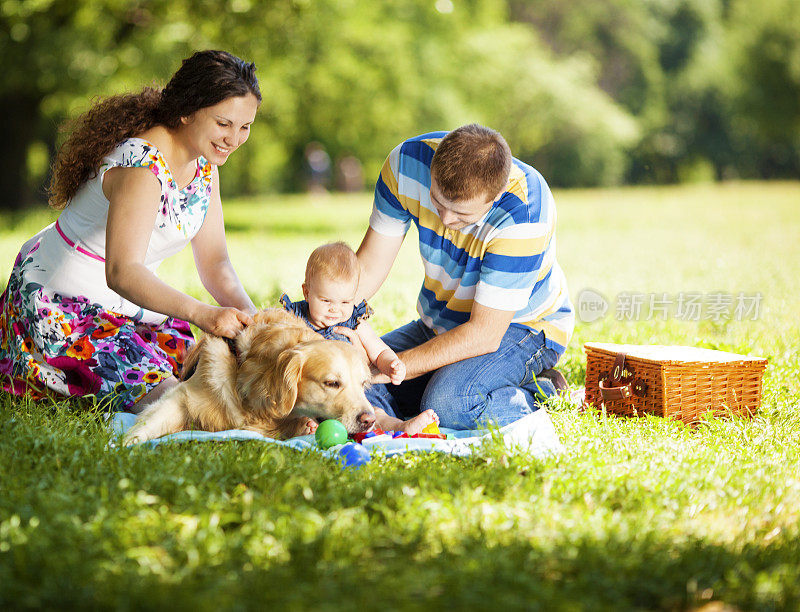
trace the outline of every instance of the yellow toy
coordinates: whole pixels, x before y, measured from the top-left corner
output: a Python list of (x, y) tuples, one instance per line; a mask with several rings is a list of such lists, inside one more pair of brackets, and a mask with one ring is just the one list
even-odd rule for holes
[(429, 434), (441, 434), (441, 433), (436, 422), (431, 422), (431, 423), (426, 426), (426, 427), (422, 429), (422, 433)]

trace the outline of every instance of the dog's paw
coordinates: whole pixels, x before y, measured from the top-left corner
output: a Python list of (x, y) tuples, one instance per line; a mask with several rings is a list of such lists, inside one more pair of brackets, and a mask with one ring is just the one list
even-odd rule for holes
[(318, 423), (314, 419), (306, 417), (306, 421), (302, 427), (301, 426), (301, 431), (300, 435), (310, 435), (315, 434), (318, 427)]
[(122, 441), (123, 446), (131, 446), (139, 443), (145, 440), (139, 436), (136, 432), (128, 432), (124, 437)]

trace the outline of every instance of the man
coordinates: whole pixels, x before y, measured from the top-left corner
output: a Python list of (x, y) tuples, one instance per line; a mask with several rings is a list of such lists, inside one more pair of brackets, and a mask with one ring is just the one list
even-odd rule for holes
[[(436, 410), (442, 426), (467, 430), (487, 421), (505, 425), (536, 410), (537, 375), (554, 375), (553, 367), (564, 352), (575, 322), (564, 275), (555, 258), (555, 207), (548, 185), (536, 170), (513, 157), (502, 135), (475, 123), (452, 131), (426, 134), (405, 141), (391, 152), (378, 179), (369, 227), (357, 253), (363, 271), (358, 292), (369, 299), (385, 281), (412, 221), (417, 227), (425, 274), (417, 305), (420, 318), (385, 335), (382, 339), (400, 355), (407, 368), (406, 381), (399, 386), (376, 384), (367, 395), (374, 404), (400, 417), (408, 417), (427, 409)], [(375, 382), (386, 383), (388, 379), (376, 375)]]

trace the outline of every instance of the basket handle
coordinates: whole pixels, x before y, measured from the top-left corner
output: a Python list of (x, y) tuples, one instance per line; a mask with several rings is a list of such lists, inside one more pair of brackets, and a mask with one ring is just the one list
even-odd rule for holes
[(608, 386), (604, 385), (604, 381), (599, 381), (599, 388), (604, 401), (608, 401), (624, 399), (631, 397), (632, 393), (632, 383), (618, 386)]
[(626, 353), (617, 353), (614, 366), (608, 380), (608, 386), (603, 379), (599, 381), (599, 387), (603, 401), (610, 401), (624, 399), (631, 397), (632, 393), (632, 381), (621, 385), (625, 368), (625, 363)]

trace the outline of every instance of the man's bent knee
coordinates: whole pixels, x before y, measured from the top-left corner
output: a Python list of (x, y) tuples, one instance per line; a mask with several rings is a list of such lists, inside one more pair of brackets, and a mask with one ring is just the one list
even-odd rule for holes
[(434, 409), (440, 418), (440, 426), (455, 429), (473, 429), (492, 424), (503, 426), (516, 421), (540, 408), (536, 396), (529, 389), (513, 386), (505, 386), (482, 393), (478, 392), (467, 395), (442, 393), (437, 388), (429, 386), (422, 400), (421, 410)]

